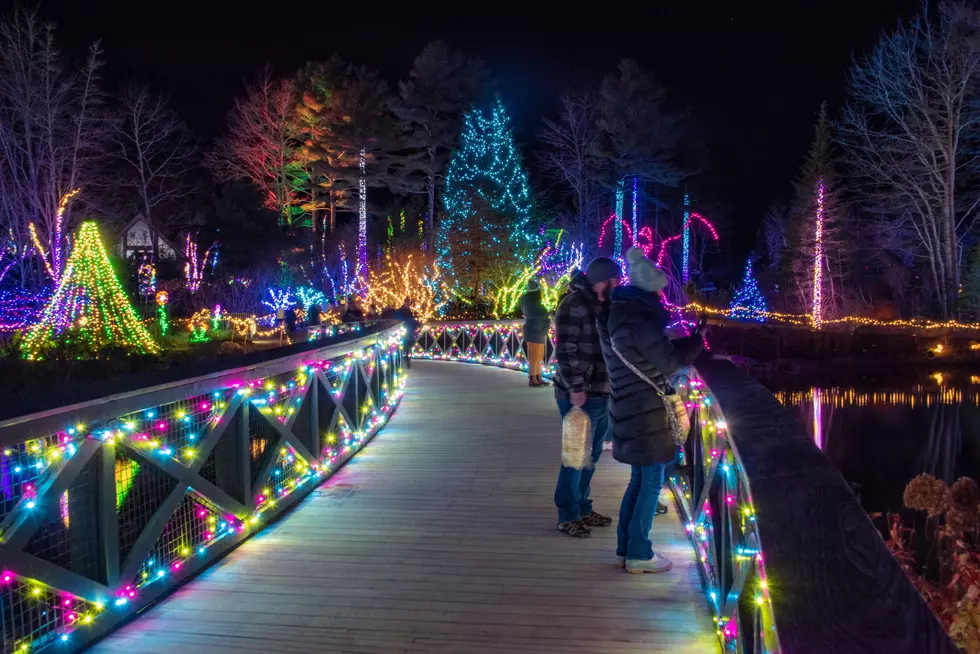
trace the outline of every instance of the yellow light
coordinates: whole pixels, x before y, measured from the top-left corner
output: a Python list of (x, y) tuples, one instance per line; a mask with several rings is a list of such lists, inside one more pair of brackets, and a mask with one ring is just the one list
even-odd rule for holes
[(35, 586), (32, 590), (32, 594), (35, 596), (39, 596), (41, 593), (42, 592), (40, 588), (36, 587)]
[(767, 588), (767, 584), (766, 580), (761, 580), (759, 583), (760, 588), (764, 590), (768, 589)]
[(182, 548), (180, 552), (182, 556), (187, 556), (190, 554), (190, 550), (188, 548), (184, 547), (185, 548)]

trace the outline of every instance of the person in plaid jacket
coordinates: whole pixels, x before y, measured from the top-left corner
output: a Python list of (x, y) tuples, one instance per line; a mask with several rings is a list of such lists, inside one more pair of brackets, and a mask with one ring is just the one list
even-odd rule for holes
[[(605, 309), (610, 291), (619, 285), (622, 274), (620, 266), (610, 258), (600, 257), (589, 263), (585, 272), (575, 271), (569, 284), (569, 293), (562, 299), (555, 313), (555, 355), (559, 367), (554, 379), (557, 406), (562, 419), (573, 406), (581, 407), (590, 417), (593, 437), (592, 452), (593, 464), (600, 458), (609, 423), (607, 403), (610, 392), (610, 383), (601, 348), (597, 319)], [(590, 495), (590, 484), (595, 468), (579, 470), (561, 465), (555, 492), (555, 503), (558, 510), (558, 531), (571, 537), (584, 538), (591, 535), (591, 528), (610, 526), (612, 519), (594, 512)]]

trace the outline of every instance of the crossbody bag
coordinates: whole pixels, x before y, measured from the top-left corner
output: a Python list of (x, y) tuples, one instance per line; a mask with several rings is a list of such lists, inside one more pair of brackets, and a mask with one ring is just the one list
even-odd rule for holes
[(668, 416), (668, 426), (675, 445), (680, 446), (685, 443), (691, 426), (690, 419), (685, 404), (680, 395), (675, 392), (667, 393), (660, 388), (658, 384), (648, 377), (624, 357), (610, 340), (610, 344), (613, 351), (626, 367), (642, 380), (653, 388), (662, 401)]

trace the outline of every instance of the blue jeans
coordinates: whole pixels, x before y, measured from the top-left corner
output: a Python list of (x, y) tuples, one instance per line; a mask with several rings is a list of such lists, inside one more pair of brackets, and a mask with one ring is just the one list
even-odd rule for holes
[[(558, 512), (558, 522), (575, 521), (592, 512), (592, 502), (590, 498), (590, 483), (595, 471), (594, 465), (589, 469), (579, 470), (562, 465), (559, 472), (554, 499)], [(595, 465), (601, 456), (603, 442), (608, 431), (608, 410), (606, 397), (599, 399), (588, 399), (582, 408), (590, 417), (592, 428), (592, 460)], [(563, 419), (572, 406), (570, 400), (558, 397), (557, 402), (560, 415)]]
[(665, 464), (654, 464), (646, 466), (632, 466), (631, 477), (622, 501), (617, 532), (617, 555), (631, 560), (651, 560), (654, 554), (649, 536), (652, 526), (660, 492), (664, 479)]

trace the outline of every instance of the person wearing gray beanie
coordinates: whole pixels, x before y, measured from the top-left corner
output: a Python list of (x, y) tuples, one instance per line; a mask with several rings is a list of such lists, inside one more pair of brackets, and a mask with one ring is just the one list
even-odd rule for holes
[(654, 551), (649, 535), (658, 507), (658, 500), (665, 476), (665, 466), (675, 460), (677, 449), (669, 424), (668, 406), (662, 397), (673, 393), (670, 379), (691, 364), (703, 348), (703, 341), (698, 334), (671, 342), (666, 333), (671, 314), (662, 306), (660, 293), (667, 285), (666, 275), (647, 258), (642, 250), (632, 248), (627, 253), (630, 285), (613, 289), (608, 310), (599, 322), (602, 350), (607, 362), (611, 386), (609, 413), (614, 459), (631, 467), (631, 478), (622, 499), (617, 532), (617, 564), (633, 574), (669, 571), (673, 564), (665, 555)]
[[(619, 285), (622, 272), (617, 262), (607, 258), (597, 258), (589, 263), (585, 271), (575, 271), (569, 283), (569, 291), (555, 311), (555, 353), (558, 369), (553, 379), (559, 414), (563, 419), (573, 406), (579, 407), (589, 415), (592, 428), (592, 464), (600, 458), (608, 429), (608, 415), (607, 404), (610, 388), (608, 375), (600, 344), (597, 320), (605, 309), (610, 292)], [(561, 465), (554, 498), (558, 513), (558, 531), (570, 537), (583, 538), (590, 536), (592, 527), (606, 527), (613, 523), (611, 519), (594, 511), (590, 493), (590, 485), (596, 466), (581, 470)]]

